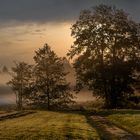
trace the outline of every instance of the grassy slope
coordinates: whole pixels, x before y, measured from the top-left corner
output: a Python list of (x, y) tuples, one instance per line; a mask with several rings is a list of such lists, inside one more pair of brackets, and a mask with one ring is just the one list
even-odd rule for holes
[(94, 114), (104, 116), (108, 118), (108, 119), (116, 124), (121, 127), (124, 128), (129, 131), (136, 134), (140, 135), (140, 110), (122, 109), (118, 109), (116, 110), (103, 110), (95, 111)]
[(21, 139), (19, 140), (26, 139), (34, 140), (43, 139), (54, 140), (59, 139), (63, 140), (68, 139), (78, 139), (82, 140), (95, 139), (95, 137), (99, 137), (98, 136), (95, 129), (93, 128), (88, 124), (86, 119), (84, 115), (79, 114), (67, 113), (51, 112), (43, 111), (39, 111), (39, 112), (22, 117), (12, 119), (1, 121), (0, 122), (0, 139)]
[(123, 127), (124, 128), (125, 128), (130, 131), (139, 135), (140, 135), (140, 114), (113, 114), (115, 115), (110, 115), (108, 116), (109, 120), (110, 120), (118, 125)]
[(118, 126), (124, 128), (130, 132), (134, 133), (135, 134), (140, 135), (140, 110), (123, 109), (118, 109), (116, 110), (94, 110), (88, 111), (86, 112), (90, 112), (91, 116), (93, 115), (97, 115), (105, 117), (109, 120), (116, 124)]

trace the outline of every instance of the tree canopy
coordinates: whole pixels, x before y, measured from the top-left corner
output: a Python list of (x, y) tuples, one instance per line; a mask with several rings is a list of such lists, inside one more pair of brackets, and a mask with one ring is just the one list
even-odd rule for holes
[(66, 77), (67, 73), (65, 71), (63, 63), (63, 59), (58, 57), (51, 49), (46, 43), (44, 46), (44, 47), (39, 49), (36, 53), (34, 57), (35, 63), (34, 73), (35, 77), (35, 85), (37, 89), (36, 96), (35, 94), (37, 100), (35, 101), (39, 102), (38, 101), (42, 104), (46, 104), (47, 102), (47, 108), (50, 109), (50, 106), (64, 106), (71, 102), (72, 102), (73, 96), (69, 91), (70, 91), (69, 83), (66, 81)]
[(32, 74), (32, 65), (30, 65), (24, 62), (16, 62), (14, 67), (12, 67), (12, 73), (11, 71), (12, 78), (7, 84), (10, 86), (16, 95), (16, 97), (17, 109), (21, 110), (23, 107), (23, 100), (25, 103), (25, 100), (27, 97), (28, 96), (26, 92), (30, 87), (31, 78)]
[(16, 101), (18, 109), (22, 110), (23, 106), (23, 103), (26, 103), (28, 105), (32, 105), (36, 107), (41, 107), (46, 108), (49, 110), (53, 108), (67, 107), (70, 103), (74, 103), (73, 99), (74, 97), (72, 93), (70, 92), (70, 88), (69, 84), (66, 80), (66, 75), (69, 73), (65, 71), (64, 64), (64, 58), (58, 57), (52, 49), (46, 44), (42, 47), (44, 48), (39, 48), (35, 53), (34, 59), (36, 64), (32, 65), (28, 65), (27, 63), (23, 62), (16, 62), (14, 67), (12, 67), (12, 73), (11, 71), (12, 78), (8, 83), (16, 95)]
[(114, 108), (122, 106), (129, 96), (134, 93), (134, 84), (137, 80), (136, 75), (140, 69), (140, 28), (139, 24), (134, 21), (129, 19), (128, 15), (122, 10), (117, 9), (114, 7), (104, 5), (100, 5), (89, 10), (82, 11), (78, 19), (71, 29), (72, 33), (71, 33), (75, 40), (68, 54), (69, 57), (72, 58), (75, 56), (74, 67), (76, 71), (77, 79), (77, 90), (79, 90), (85, 86), (86, 86), (96, 94), (105, 98), (107, 108), (108, 107)]

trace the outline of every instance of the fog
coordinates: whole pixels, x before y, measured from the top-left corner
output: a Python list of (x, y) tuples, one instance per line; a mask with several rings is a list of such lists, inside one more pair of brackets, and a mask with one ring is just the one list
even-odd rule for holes
[(15, 104), (15, 96), (13, 92), (10, 88), (6, 83), (10, 80), (11, 77), (7, 74), (0, 74), (0, 104)]
[[(4, 105), (9, 104), (7, 105), (11, 104), (15, 104), (15, 100), (16, 98), (14, 93), (6, 83), (10, 80), (11, 76), (7, 74), (0, 74), (0, 105)], [(75, 97), (75, 101), (80, 102), (92, 101), (95, 100), (95, 97), (93, 97), (92, 93), (85, 89), (83, 90), (79, 93), (76, 94), (73, 92), (76, 98)], [(70, 80), (71, 83), (74, 84), (74, 79), (71, 78), (73, 78), (72, 74), (68, 76), (71, 77)]]

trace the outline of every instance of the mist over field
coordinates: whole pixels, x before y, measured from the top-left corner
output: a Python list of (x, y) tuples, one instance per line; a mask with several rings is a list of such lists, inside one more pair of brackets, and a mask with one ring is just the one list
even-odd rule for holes
[[(16, 99), (15, 95), (11, 89), (7, 84), (7, 83), (11, 78), (11, 76), (7, 73), (0, 73), (0, 105), (13, 104), (17, 103), (15, 101)], [(93, 101), (95, 98), (91, 92), (86, 89), (83, 89), (80, 93), (76, 93), (73, 91), (72, 91), (75, 97), (75, 100), (78, 102), (80, 102)], [(69, 74), (67, 75), (67, 79), (71, 84), (72, 89), (75, 85), (75, 75), (74, 77), (75, 73), (74, 70), (71, 65), (67, 59), (65, 59), (64, 61), (64, 65), (67, 72), (68, 70)]]
[(8, 85), (6, 83), (10, 80), (10, 76), (7, 74), (0, 74), (0, 104), (15, 104), (15, 95)]

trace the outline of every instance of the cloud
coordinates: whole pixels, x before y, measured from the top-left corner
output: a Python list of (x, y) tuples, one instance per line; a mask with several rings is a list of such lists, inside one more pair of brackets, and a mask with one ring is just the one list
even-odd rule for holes
[(22, 1), (16, 0), (1, 0), (0, 3), (0, 20), (5, 21), (9, 20), (28, 21), (33, 22), (31, 21), (40, 22), (59, 21), (70, 20), (75, 19), (73, 18), (77, 15), (77, 11), (78, 11), (84, 6), (91, 5), (89, 4), (93, 1), (89, 0), (67, 0), (26, 0)]
[(41, 23), (48, 22), (57, 22), (70, 21), (74, 20), (78, 17), (79, 13), (82, 9), (89, 8), (93, 6), (97, 5), (101, 3), (112, 5), (116, 5), (118, 7), (122, 8), (131, 13), (135, 13), (131, 16), (134, 16), (134, 18), (140, 20), (140, 17), (138, 17), (140, 11), (139, 8), (140, 1), (139, 0), (135, 0), (135, 2), (132, 2), (132, 0), (85, 0), (21, 0), (23, 1), (17, 0), (0, 0), (0, 22), (4, 22), (9, 21), (14, 22), (12, 21), (27, 22), (37, 22)]

